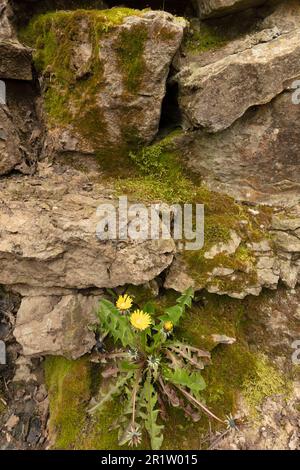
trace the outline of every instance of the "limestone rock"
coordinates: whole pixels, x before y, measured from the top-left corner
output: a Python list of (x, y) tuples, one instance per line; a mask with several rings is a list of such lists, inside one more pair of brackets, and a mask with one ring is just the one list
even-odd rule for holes
[(63, 355), (70, 358), (75, 359), (83, 355), (91, 350), (95, 343), (95, 334), (89, 328), (89, 326), (96, 323), (96, 317), (95, 313), (97, 305), (98, 298), (94, 296), (84, 296), (80, 294), (72, 294), (61, 297), (53, 296), (48, 296), (27, 297), (23, 298), (18, 314), (14, 335), (23, 348), (23, 355), (28, 356), (57, 355)]
[[(175, 17), (168, 13), (156, 11), (142, 12), (134, 9), (125, 16), (120, 12), (120, 20), (110, 21), (111, 10), (95, 12), (67, 12), (65, 20), (78, 28), (73, 36), (69, 35), (64, 23), (60, 23), (61, 16), (54, 13), (50, 31), (46, 30), (50, 23), (46, 21), (45, 28), (39, 34), (51, 34), (62, 42), (67, 43), (71, 52), (66, 71), (57, 70), (57, 64), (63, 60), (55, 55), (49, 59), (49, 63), (44, 65), (42, 81), (45, 89), (46, 106), (49, 111), (49, 127), (48, 146), (53, 151), (91, 153), (103, 151), (99, 156), (100, 160), (104, 150), (108, 148), (111, 153), (119, 154), (128, 145), (151, 142), (158, 131), (161, 113), (161, 108), (166, 89), (166, 83), (172, 60), (181, 43), (186, 25), (185, 20)], [(55, 108), (50, 101), (52, 95), (60, 96), (64, 103), (63, 109)], [(99, 23), (97, 32), (102, 31), (95, 45), (93, 32), (94, 21)], [(36, 36), (37, 54), (42, 54), (40, 36)], [(66, 80), (59, 80), (62, 73)], [(64, 52), (58, 47), (57, 54)]]
[(204, 18), (220, 16), (233, 13), (239, 11), (256, 6), (260, 5), (266, 2), (266, 0), (195, 0), (198, 7), (200, 18)]
[(219, 254), (224, 253), (229, 255), (235, 253), (241, 242), (241, 238), (233, 231), (231, 231), (230, 235), (231, 239), (227, 242), (221, 242), (215, 245), (206, 252), (205, 251), (204, 257), (207, 259), (212, 259)]
[(0, 104), (0, 175), (5, 175), (13, 170), (17, 170), (25, 174), (31, 173), (33, 170), (41, 149), (43, 140), (43, 127), (38, 117), (36, 102), (36, 91), (32, 83), (18, 80), (10, 80), (1, 85), (6, 97), (4, 104)]
[(20, 165), (22, 161), (22, 154), (20, 150), (20, 141), (18, 133), (12, 121), (12, 118), (8, 110), (5, 106), (0, 106), (0, 176), (10, 172), (13, 169)]
[(88, 192), (85, 188), (89, 179), (83, 174), (71, 169), (63, 171), (59, 170), (53, 171), (45, 164), (40, 166), (40, 174), (34, 177), (16, 177), (0, 181), (2, 203), (0, 207), (0, 284), (6, 285), (18, 290), (18, 286), (31, 288), (82, 289), (90, 288), (115, 287), (128, 283), (140, 285), (152, 280), (171, 264), (175, 251), (174, 240), (117, 241), (100, 241), (96, 235), (97, 224), (101, 221), (96, 211), (100, 203), (113, 203), (114, 201), (105, 196), (106, 188), (98, 183), (93, 184)]
[(299, 28), (300, 14), (300, 6), (298, 0), (286, 0), (282, 2), (275, 2), (275, 6), (272, 11), (263, 21), (261, 25), (262, 28), (273, 28), (275, 27), (279, 29), (281, 33), (286, 33)]
[(184, 161), (191, 170), (200, 174), (203, 180), (214, 190), (227, 193), (237, 199), (283, 206), (293, 206), (299, 202), (300, 172), (299, 173), (300, 156), (300, 106), (295, 106), (292, 101), (292, 92), (285, 92), (268, 104), (249, 111), (228, 129), (212, 136), (204, 132), (194, 132), (183, 137), (180, 147), (184, 156)]
[[(290, 212), (277, 213), (269, 229), (269, 237), (258, 242), (248, 242), (242, 239), (235, 234), (229, 243), (220, 243), (213, 246), (208, 252), (204, 252), (203, 258), (213, 263), (213, 269), (204, 266), (203, 261), (199, 260), (199, 269), (194, 263), (190, 266), (188, 260), (184, 255), (178, 254), (168, 271), (165, 281), (165, 287), (181, 292), (191, 286), (196, 290), (205, 289), (209, 292), (221, 295), (227, 295), (234, 298), (242, 299), (249, 295), (259, 296), (263, 288), (276, 290), (280, 279), (290, 289), (295, 288), (300, 279), (300, 264), (299, 260), (300, 248), (297, 230), (299, 219), (299, 205)], [(237, 251), (241, 243), (246, 244), (248, 252), (248, 259), (246, 263), (238, 264), (234, 267), (231, 256)], [(221, 253), (224, 255), (223, 259), (217, 259)], [(235, 238), (237, 243), (232, 244)], [(279, 229), (274, 230), (275, 226)]]
[(14, 28), (13, 28), (11, 20), (12, 20), (13, 13), (9, 4), (8, 0), (0, 0), (0, 41), (4, 39), (11, 39), (14, 35)]
[(16, 32), (13, 23), (13, 12), (9, 3), (8, 0), (0, 0), (0, 80), (3, 79), (32, 80), (32, 62), (31, 51), (20, 44), (16, 36)]
[[(198, 65), (195, 58), (180, 71), (175, 78), (179, 85), (179, 103), (188, 127), (195, 128), (202, 128), (210, 132), (219, 132), (229, 127), (251, 107), (266, 104), (285, 90), (290, 82), (300, 75), (300, 28), (266, 42), (262, 42), (240, 52), (223, 57), (204, 66)], [(274, 80), (274, 73), (276, 69), (276, 80)]]
[(27, 48), (23, 46), (18, 42), (14, 40), (0, 40), (0, 79), (8, 79), (23, 80), (28, 81), (32, 80), (32, 60), (31, 51)]

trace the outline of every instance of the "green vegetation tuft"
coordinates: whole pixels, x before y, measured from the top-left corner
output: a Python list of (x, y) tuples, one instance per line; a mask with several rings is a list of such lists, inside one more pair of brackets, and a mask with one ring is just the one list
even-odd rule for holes
[(252, 416), (257, 416), (257, 409), (264, 399), (271, 396), (282, 395), (288, 396), (290, 391), (290, 385), (286, 383), (282, 375), (270, 362), (264, 355), (258, 354), (256, 357), (254, 370), (245, 380), (243, 384), (243, 395), (247, 404), (252, 412)]
[(48, 390), (50, 402), (50, 416), (49, 429), (52, 436), (55, 436), (55, 449), (74, 449), (76, 443), (81, 437), (82, 429), (85, 423), (85, 417), (86, 413), (85, 408), (90, 398), (91, 377), (89, 364), (85, 358), (75, 361), (71, 361), (61, 357), (47, 357), (44, 364), (46, 385)]
[(124, 29), (119, 36), (116, 45), (116, 50), (120, 67), (123, 73), (124, 77), (125, 86), (128, 93), (135, 94), (140, 90), (143, 81), (145, 70), (144, 50), (146, 41), (148, 37), (147, 31), (143, 27), (142, 25), (137, 25), (129, 30)]
[(226, 44), (226, 40), (215, 28), (210, 25), (201, 22), (199, 30), (192, 30), (187, 33), (185, 40), (184, 47), (188, 52), (195, 53), (204, 52), (216, 49)]

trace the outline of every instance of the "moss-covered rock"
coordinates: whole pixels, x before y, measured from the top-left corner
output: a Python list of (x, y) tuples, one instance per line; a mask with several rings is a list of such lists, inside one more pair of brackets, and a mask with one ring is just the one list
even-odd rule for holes
[(128, 148), (133, 148), (143, 142), (151, 142), (158, 129), (161, 106), (165, 91), (170, 64), (182, 40), (185, 22), (167, 13), (135, 10), (127, 8), (113, 8), (109, 10), (83, 10), (51, 12), (34, 18), (20, 34), (23, 41), (35, 49), (34, 60), (36, 68), (43, 79), (43, 90), (48, 123), (55, 150), (96, 154), (103, 166), (109, 160), (111, 170), (112, 162), (125, 156)]

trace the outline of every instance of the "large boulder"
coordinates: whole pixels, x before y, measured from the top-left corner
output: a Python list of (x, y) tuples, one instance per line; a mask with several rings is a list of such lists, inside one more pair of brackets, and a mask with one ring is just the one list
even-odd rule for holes
[(154, 240), (100, 241), (96, 235), (96, 230), (101, 218), (96, 212), (99, 203), (113, 203), (106, 187), (98, 183), (88, 185), (89, 177), (70, 169), (63, 172), (58, 168), (56, 172), (44, 164), (40, 169), (40, 173), (34, 177), (16, 177), (0, 181), (1, 197), (5, 202), (0, 207), (0, 283), (9, 287), (23, 294), (26, 288), (45, 289), (56, 288), (57, 290), (114, 287), (128, 283), (139, 285), (153, 279), (169, 266), (173, 259), (175, 248), (174, 240)]
[(58, 355), (63, 355), (70, 358), (75, 359), (90, 351), (95, 344), (95, 335), (90, 326), (96, 323), (96, 310), (98, 298), (92, 295), (86, 296), (79, 294), (70, 294), (62, 297), (56, 296), (41, 296), (25, 297), (22, 301), (17, 317), (16, 325), (14, 331), (14, 335), (19, 344), (23, 346), (23, 354), (27, 356)]
[(202, 179), (212, 188), (221, 192), (225, 192), (238, 199), (250, 202), (293, 206), (299, 202), (299, 149), (300, 129), (299, 125), (300, 107), (297, 103), (299, 96), (300, 63), (299, 58), (299, 37), (300, 3), (294, 0), (290, 0), (265, 9), (263, 17), (257, 22), (252, 24), (251, 33), (238, 36), (235, 40), (220, 43), (218, 47), (203, 51), (188, 51), (176, 59), (175, 66), (178, 72), (174, 79), (179, 85), (179, 103), (185, 122), (185, 126), (193, 131), (185, 134), (180, 146), (182, 156), (189, 169), (201, 175)]
[(180, 146), (185, 163), (189, 169), (201, 175), (203, 179), (212, 189), (227, 193), (239, 200), (244, 200), (254, 203), (265, 203), (291, 206), (299, 203), (300, 169), (300, 106), (292, 103), (293, 89), (280, 95), (270, 103), (247, 111), (245, 115), (236, 122), (228, 129), (213, 135), (198, 131), (184, 137)]
[(9, 3), (8, 0), (0, 0), (0, 79), (32, 80), (32, 60), (31, 51), (25, 47), (21, 45), (17, 39), (15, 29), (13, 23), (13, 12)]
[(216, 17), (226, 15), (260, 5), (266, 2), (266, 0), (195, 0), (199, 12), (200, 18)]
[(8, 79), (25, 80), (29, 81), (32, 80), (32, 60), (31, 51), (27, 48), (23, 46), (17, 41), (3, 40), (0, 39), (0, 79)]
[[(109, 149), (110, 160), (127, 146), (150, 142), (158, 132), (162, 103), (166, 89), (166, 82), (172, 60), (181, 43), (186, 22), (167, 13), (158, 11), (152, 12), (116, 8), (111, 10), (93, 11), (58, 12), (39, 17), (33, 21), (23, 39), (36, 48), (35, 62), (42, 76), (49, 130), (48, 147), (57, 151), (89, 153), (96, 153), (101, 161), (105, 149)], [(49, 47), (54, 40), (55, 47)]]
[(185, 119), (187, 127), (204, 129), (210, 132), (219, 132), (229, 127), (251, 107), (268, 103), (286, 89), (290, 82), (300, 75), (300, 28), (286, 34), (279, 35), (278, 31), (270, 31), (261, 36), (261, 42), (249, 48), (247, 39), (244, 50), (226, 55), (226, 48), (216, 60), (212, 54), (212, 62), (203, 65), (194, 57), (180, 70), (175, 78), (179, 86), (179, 103)]

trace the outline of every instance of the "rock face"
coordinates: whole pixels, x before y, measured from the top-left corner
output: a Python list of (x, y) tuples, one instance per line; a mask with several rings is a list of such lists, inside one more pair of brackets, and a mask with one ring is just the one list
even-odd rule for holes
[(40, 172), (34, 177), (15, 177), (8, 181), (1, 181), (1, 197), (0, 264), (1, 268), (0, 283), (24, 296), (18, 314), (14, 335), (23, 349), (23, 354), (31, 356), (52, 355), (63, 355), (75, 359), (90, 351), (95, 343), (95, 335), (88, 327), (96, 322), (95, 309), (102, 292), (97, 289), (95, 293), (86, 294), (86, 289), (121, 286), (128, 283), (140, 285), (154, 279), (172, 263), (175, 247), (173, 240), (107, 242), (98, 240), (96, 236), (97, 225), (101, 219), (95, 214), (99, 204), (113, 202), (107, 188), (96, 183), (92, 185), (85, 175), (70, 169), (63, 172), (58, 168), (54, 169), (46, 164), (39, 166)]
[[(269, 232), (271, 238), (267, 238), (258, 242), (251, 242), (243, 240), (232, 230), (230, 241), (216, 244), (204, 252), (203, 259), (213, 261), (205, 270), (203, 261), (199, 260), (199, 266), (192, 268), (184, 255), (177, 255), (169, 270), (165, 280), (165, 287), (182, 292), (192, 285), (196, 290), (205, 289), (210, 292), (242, 299), (249, 295), (259, 295), (264, 287), (277, 290), (280, 279), (288, 288), (295, 288), (300, 279), (300, 233), (299, 229), (300, 221), (299, 205), (296, 205), (288, 215), (285, 211), (274, 215)], [(233, 264), (230, 260), (230, 255), (237, 255), (242, 246), (247, 247), (247, 251), (242, 252), (242, 263)]]
[(8, 0), (0, 0), (0, 40), (6, 39), (11, 39), (14, 35), (15, 33), (11, 21), (13, 14), (10, 6)]
[(259, 203), (286, 205), (292, 206), (299, 201), (299, 118), (300, 108), (297, 104), (298, 88), (300, 73), (296, 38), (299, 34), (300, 5), (293, 0), (280, 4), (256, 25), (257, 32), (242, 36), (210, 51), (188, 53), (176, 61), (177, 74), (175, 78), (179, 85), (179, 100), (186, 127), (197, 131), (187, 133), (180, 147), (189, 168), (199, 174), (208, 185), (215, 190), (226, 192), (238, 199)]
[[(192, 285), (197, 292), (197, 311), (214, 342), (235, 342), (233, 357), (237, 359), (241, 342), (263, 351), (277, 365), (285, 380), (291, 364), (291, 345), (299, 330), (300, 233), (300, 92), (300, 1), (226, 0), (196, 0), (201, 20), (192, 17), (191, 24), (166, 12), (133, 10), (126, 8), (107, 9), (103, 0), (27, 0), (23, 2), (0, 0), (0, 340), (7, 342), (8, 372), (0, 365), (14, 403), (2, 414), (2, 388), (0, 383), (0, 425), (7, 430), (0, 437), (0, 447), (43, 446), (41, 428), (45, 429), (48, 414), (47, 393), (39, 384), (42, 374), (40, 357), (49, 355), (77, 359), (93, 351), (96, 340), (92, 327), (98, 302), (110, 287), (121, 293), (128, 288), (144, 297), (159, 297), (164, 288), (181, 292)], [(109, 212), (118, 214), (116, 188), (120, 191), (123, 182), (133, 200), (144, 190), (149, 201), (153, 187), (153, 200), (205, 202), (205, 246), (196, 252), (178, 252), (174, 240), (98, 240), (96, 233), (100, 217), (96, 210), (100, 204), (109, 204)], [(248, 427), (241, 439), (230, 433), (219, 447), (234, 448), (299, 448), (298, 421), (295, 396), (299, 398), (299, 383), (293, 383), (296, 390), (288, 404), (283, 396), (270, 397), (260, 404), (264, 428)], [(251, 381), (263, 396), (268, 378), (255, 378), (254, 363)], [(241, 318), (246, 320), (241, 338), (234, 333)], [(225, 323), (215, 330), (215, 308)], [(185, 130), (168, 135), (174, 123)], [(20, 383), (27, 385), (11, 394), (11, 387)], [(95, 352), (83, 361), (99, 360)], [(207, 292), (240, 300), (210, 296)], [(275, 290), (275, 294), (263, 293), (263, 289)], [(154, 146), (143, 148), (158, 137)], [(187, 41), (181, 41), (188, 27)], [(172, 121), (170, 109), (177, 115)], [(36, 403), (42, 408), (35, 414)]]
[[(162, 101), (165, 94), (167, 79), (171, 62), (182, 40), (185, 22), (165, 12), (143, 12), (127, 9), (116, 14), (113, 10), (81, 13), (73, 12), (53, 14), (51, 23), (47, 22), (47, 16), (39, 18), (32, 26), (35, 34), (30, 30), (26, 40), (37, 45), (36, 62), (43, 69), (46, 101), (50, 131), (49, 136), (49, 146), (57, 151), (92, 153), (108, 148), (120, 153), (127, 145), (150, 142), (156, 135), (159, 125)], [(47, 63), (43, 62), (44, 53), (43, 49), (54, 36), (58, 45), (50, 56)], [(74, 35), (70, 36), (67, 31), (74, 28)], [(70, 52), (69, 56), (63, 57), (67, 48)], [(53, 101), (54, 95), (58, 96), (60, 101)], [(63, 49), (58, 43), (64, 44)]]
[[(176, 77), (180, 88), (179, 101), (188, 127), (197, 128), (202, 128), (210, 132), (216, 132), (221, 131), (229, 127), (251, 107), (268, 103), (286, 89), (288, 85), (300, 75), (300, 28), (290, 33), (256, 45), (249, 49), (222, 58), (204, 66), (197, 66), (196, 61), (183, 68)], [(274, 80), (274, 71), (276, 71), (276, 80)]]
[(29, 50), (20, 44), (16, 37), (16, 33), (12, 23), (13, 17), (13, 13), (10, 5), (7, 0), (0, 0), (0, 79), (32, 80), (32, 59), (30, 50)]
[[(0, 5), (0, 74), (1, 88), (0, 111), (0, 176), (15, 170), (25, 173), (31, 172), (42, 144), (42, 138), (41, 124), (38, 119), (35, 107), (36, 91), (32, 83), (33, 78), (32, 71), (32, 56), (30, 50), (19, 43), (12, 25), (12, 13), (7, 1), (2, 1)], [(36, 141), (40, 136), (40, 142)]]
[[(293, 91), (287, 91), (268, 104), (249, 111), (228, 129), (212, 136), (204, 132), (196, 132), (184, 138), (180, 146), (183, 152), (187, 166), (193, 171), (201, 174), (202, 178), (212, 189), (227, 193), (238, 199), (259, 203), (267, 203), (283, 205), (292, 205), (299, 202), (299, 195), (300, 175), (299, 171), (300, 159), (300, 127), (299, 123), (300, 113), (300, 107), (293, 104), (292, 99)], [(184, 146), (185, 138), (189, 142), (185, 151)]]
[(198, 8), (199, 12), (200, 18), (204, 18), (221, 16), (239, 11), (256, 6), (260, 5), (266, 2), (266, 0), (196, 0), (196, 4)]
[(2, 175), (9, 172), (16, 167), (22, 163), (22, 156), (21, 152), (19, 148), (20, 143), (18, 134), (12, 122), (11, 116), (8, 111), (6, 107), (0, 105), (0, 174)]
[(3, 40), (2, 41), (0, 37), (0, 79), (32, 80), (32, 62), (31, 51), (23, 46), (17, 42), (13, 41)]
[(2, 90), (5, 90), (6, 100), (6, 104), (0, 104), (0, 175), (4, 175), (10, 173), (13, 169), (26, 174), (32, 173), (41, 150), (43, 141), (43, 126), (41, 121), (38, 116), (36, 89), (32, 83), (20, 80), (6, 80), (2, 82)]
[(1, 267), (0, 283), (9, 286), (16, 291), (25, 292), (26, 288), (45, 289), (80, 289), (110, 287), (116, 287), (127, 283), (142, 284), (154, 278), (170, 265), (174, 256), (175, 246), (173, 240), (159, 241), (100, 242), (96, 236), (96, 231), (100, 218), (96, 213), (99, 203), (112, 203), (104, 195), (105, 187), (95, 183), (92, 194), (84, 189), (88, 182), (84, 174), (68, 172), (62, 175), (41, 169), (40, 175), (26, 179), (21, 177), (0, 181), (2, 202), (1, 211), (0, 263)]
[[(290, 389), (289, 398), (277, 393), (265, 398), (259, 406), (260, 420), (243, 427), (240, 433), (231, 433), (222, 441), (217, 444), (216, 449), (246, 450), (244, 449), (261, 450), (281, 450), (285, 449), (296, 450), (300, 449), (299, 420), (298, 406), (300, 395), (300, 374), (296, 372), (289, 385)], [(292, 366), (291, 355), (292, 350), (291, 346), (299, 334), (299, 328), (300, 312), (299, 308), (300, 294), (299, 288), (292, 292), (288, 292), (280, 287), (272, 296), (265, 296), (263, 301), (259, 306), (254, 320), (249, 317), (249, 342), (255, 347), (263, 348), (272, 359), (273, 364), (277, 365), (283, 377)], [(238, 406), (237, 415), (242, 420), (248, 416), (248, 406), (241, 397)]]
[(94, 332), (88, 327), (96, 323), (97, 296), (84, 296), (80, 294), (71, 294), (62, 297), (54, 296), (47, 296), (25, 297), (22, 301), (18, 314), (14, 335), (19, 344), (23, 346), (23, 354), (31, 356), (52, 355), (63, 355), (70, 358), (75, 359), (91, 351), (96, 341)]

